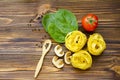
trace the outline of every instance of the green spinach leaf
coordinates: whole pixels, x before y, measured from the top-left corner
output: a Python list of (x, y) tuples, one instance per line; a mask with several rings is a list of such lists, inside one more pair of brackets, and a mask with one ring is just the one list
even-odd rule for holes
[(75, 15), (71, 12), (67, 10), (63, 9), (59, 9), (56, 13), (49, 13), (45, 15), (44, 16), (42, 20), (42, 24), (46, 31), (46, 33), (47, 31), (50, 35), (56, 42), (63, 43), (65, 42), (65, 37), (67, 34), (68, 33), (75, 30), (78, 30), (78, 26), (77, 21)]

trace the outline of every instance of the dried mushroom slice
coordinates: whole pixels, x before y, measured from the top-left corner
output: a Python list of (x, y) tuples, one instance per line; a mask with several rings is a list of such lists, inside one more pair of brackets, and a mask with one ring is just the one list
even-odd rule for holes
[(64, 56), (64, 61), (66, 64), (70, 64), (70, 56), (73, 54), (69, 51), (67, 51)]
[(64, 65), (63, 59), (58, 59), (57, 55), (56, 57), (55, 55), (52, 60), (52, 64), (53, 63), (55, 67), (60, 68), (62, 68)]
[(64, 55), (64, 51), (63, 51), (61, 46), (60, 45), (56, 45), (58, 46), (55, 46), (54, 50), (56, 55), (59, 57), (65, 56)]

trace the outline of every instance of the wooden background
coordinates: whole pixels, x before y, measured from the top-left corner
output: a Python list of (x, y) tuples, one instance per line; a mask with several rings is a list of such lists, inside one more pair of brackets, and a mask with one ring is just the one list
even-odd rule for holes
[[(33, 75), (34, 77), (34, 71), (41, 55), (41, 50), (42, 42), (45, 40), (50, 38), (49, 36), (44, 30), (41, 24), (37, 23), (33, 23), (31, 27), (28, 27), (29, 20), (35, 16), (36, 10), (38, 6), (44, 3), (48, 3), (52, 5), (52, 8), (56, 8), (57, 9), (62, 8), (70, 10), (74, 13), (79, 21), (81, 20), (82, 16), (83, 16), (88, 13), (92, 13), (96, 14), (99, 18), (99, 25), (95, 32), (98, 32), (102, 34), (107, 44), (107, 48), (103, 53), (101, 56), (97, 56), (97, 57), (93, 56), (93, 63), (92, 67), (88, 70), (84, 71), (77, 69), (73, 68), (71, 65), (67, 65), (62, 69), (57, 69), (52, 65), (51, 60), (54, 55), (55, 55), (53, 51), (54, 46), (58, 44), (53, 41), (53, 45), (50, 51), (45, 58), (45, 59), (42, 70), (40, 74), (36, 80), (48, 79), (49, 80), (55, 80), (59, 79), (63, 80), (67, 79), (78, 80), (120, 80), (120, 0), (0, 0), (0, 80), (34, 80)], [(85, 31), (81, 28), (81, 24), (79, 24), (80, 30)]]

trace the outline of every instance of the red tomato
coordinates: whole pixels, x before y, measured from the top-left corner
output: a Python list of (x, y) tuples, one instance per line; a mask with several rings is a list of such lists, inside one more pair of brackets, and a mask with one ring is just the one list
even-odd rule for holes
[(87, 31), (93, 31), (97, 28), (98, 22), (98, 17), (96, 15), (92, 14), (88, 14), (82, 18), (82, 24), (83, 28)]

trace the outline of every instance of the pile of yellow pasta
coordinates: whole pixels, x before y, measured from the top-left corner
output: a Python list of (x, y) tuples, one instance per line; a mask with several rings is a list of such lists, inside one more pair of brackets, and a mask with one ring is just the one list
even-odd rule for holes
[[(65, 44), (66, 48), (73, 52), (74, 52), (70, 59), (71, 61), (72, 66), (76, 68), (78, 68), (84, 70), (85, 70), (91, 67), (92, 65), (92, 58), (90, 54), (95, 55), (99, 55), (103, 52), (106, 47), (106, 44), (102, 36), (103, 35), (98, 34), (100, 33), (95, 33), (91, 35), (90, 36), (87, 41), (87, 36), (83, 33), (80, 31), (74, 31), (69, 33), (68, 33), (65, 39)], [(83, 50), (83, 46), (84, 48), (86, 44), (87, 46), (87, 50)]]
[(83, 48), (83, 47), (85, 44), (87, 40), (87, 38), (85, 34), (79, 31), (75, 31), (68, 33), (65, 39), (65, 44), (67, 48), (73, 52), (76, 52)]

